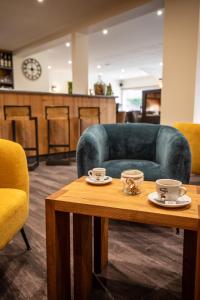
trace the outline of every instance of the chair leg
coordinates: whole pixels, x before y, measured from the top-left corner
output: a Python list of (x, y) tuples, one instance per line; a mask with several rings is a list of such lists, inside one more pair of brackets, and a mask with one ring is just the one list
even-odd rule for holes
[(29, 243), (25, 232), (23, 226), (22, 229), (20, 231), (22, 235), (22, 236), (27, 248), (27, 250), (31, 250), (30, 244)]

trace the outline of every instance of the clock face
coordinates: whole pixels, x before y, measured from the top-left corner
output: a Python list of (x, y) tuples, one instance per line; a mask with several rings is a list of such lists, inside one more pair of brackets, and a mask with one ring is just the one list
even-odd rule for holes
[(22, 71), (24, 75), (24, 76), (30, 80), (36, 80), (41, 76), (42, 70), (40, 63), (35, 59), (32, 58), (28, 58), (24, 60), (22, 64)]

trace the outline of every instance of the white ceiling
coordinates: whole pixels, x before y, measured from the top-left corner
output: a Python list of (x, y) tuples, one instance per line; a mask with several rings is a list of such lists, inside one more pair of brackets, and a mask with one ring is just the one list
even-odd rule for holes
[(81, 29), (92, 24), (99, 22), (105, 19), (136, 7), (145, 3), (150, 2), (150, 0), (44, 0), (42, 4), (35, 0), (0, 0), (0, 49), (14, 50), (18, 51), (25, 48), (51, 40)]
[[(153, 75), (157, 77), (161, 77), (161, 70), (160, 63), (162, 60), (162, 48), (163, 26), (163, 17), (158, 17), (155, 11), (152, 13), (148, 14), (110, 28), (108, 36), (103, 36), (100, 31), (91, 35), (89, 40), (90, 50), (90, 68), (92, 72), (98, 71), (96, 70), (97, 63), (102, 66), (101, 72), (111, 73), (116, 77), (124, 76), (125, 78), (140, 77), (147, 75)], [(126, 71), (124, 73), (120, 72), (122, 68)]]
[[(136, 77), (151, 76), (158, 78), (162, 77), (162, 66), (159, 65), (162, 60), (163, 16), (157, 16), (156, 11), (153, 12), (108, 28), (109, 32), (106, 36), (102, 35), (101, 31), (89, 34), (89, 68), (90, 74), (97, 79), (98, 73), (103, 73), (102, 78), (119, 79), (134, 78)], [(47, 51), (48, 55), (49, 63), (52, 67), (52, 71), (70, 71), (71, 67), (68, 62), (71, 58), (71, 49), (66, 47), (64, 43)], [(101, 70), (97, 69), (97, 65), (101, 65)], [(125, 69), (125, 73), (121, 73), (121, 69)], [(70, 36), (66, 40), (70, 40)]]
[[(31, 55), (48, 47), (48, 43), (55, 46), (46, 53), (49, 64), (53, 67), (52, 71), (66, 71), (70, 73), (70, 66), (66, 63), (71, 57), (71, 49), (65, 47), (64, 41), (70, 39), (69, 34), (74, 31), (80, 31), (89, 35), (89, 64), (90, 76), (97, 78), (98, 73), (103, 73), (103, 78), (120, 79), (120, 77), (129, 78), (145, 76), (153, 76), (157, 78), (161, 77), (162, 73), (162, 69), (159, 64), (162, 59), (162, 41), (163, 17), (156, 16), (156, 9), (164, 5), (164, 0), (63, 0), (44, 0), (42, 4), (35, 0), (0, 0), (0, 48), (14, 50), (17, 54), (22, 56)], [(109, 26), (109, 33), (106, 37), (102, 35), (100, 29), (105, 26)], [(96, 70), (97, 63), (102, 66), (101, 70)], [(56, 38), (61, 44), (55, 47), (56, 43)], [(119, 70), (125, 69), (124, 74)]]

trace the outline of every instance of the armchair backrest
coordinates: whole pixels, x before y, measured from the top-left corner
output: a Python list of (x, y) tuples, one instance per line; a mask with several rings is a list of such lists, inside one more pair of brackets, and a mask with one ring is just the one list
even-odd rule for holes
[(104, 125), (108, 136), (109, 150), (109, 159), (133, 159), (148, 160), (155, 161), (156, 153), (156, 142), (159, 129), (161, 125), (152, 124), (136, 123), (131, 124), (108, 124)]
[(19, 189), (24, 191), (27, 193), (27, 197), (28, 199), (29, 191), (29, 178), (27, 164), (26, 156), (24, 151), (22, 147), (18, 144), (8, 140), (0, 139), (0, 188), (8, 188)]

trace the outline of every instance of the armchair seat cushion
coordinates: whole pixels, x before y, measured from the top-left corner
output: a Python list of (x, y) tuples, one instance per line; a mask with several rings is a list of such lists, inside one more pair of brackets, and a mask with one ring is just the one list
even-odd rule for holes
[(8, 188), (0, 188), (0, 249), (2, 249), (23, 226), (27, 218), (28, 214), (28, 209), (27, 196), (26, 192), (21, 190)]
[(152, 161), (145, 160), (127, 159), (121, 159), (119, 160), (111, 160), (105, 161), (101, 163), (101, 167), (106, 168), (107, 172), (107, 175), (116, 178), (120, 178), (123, 171), (129, 169), (137, 169), (142, 171), (145, 175), (145, 180), (156, 180), (157, 178), (161, 178), (163, 177), (161, 171), (160, 165)]

